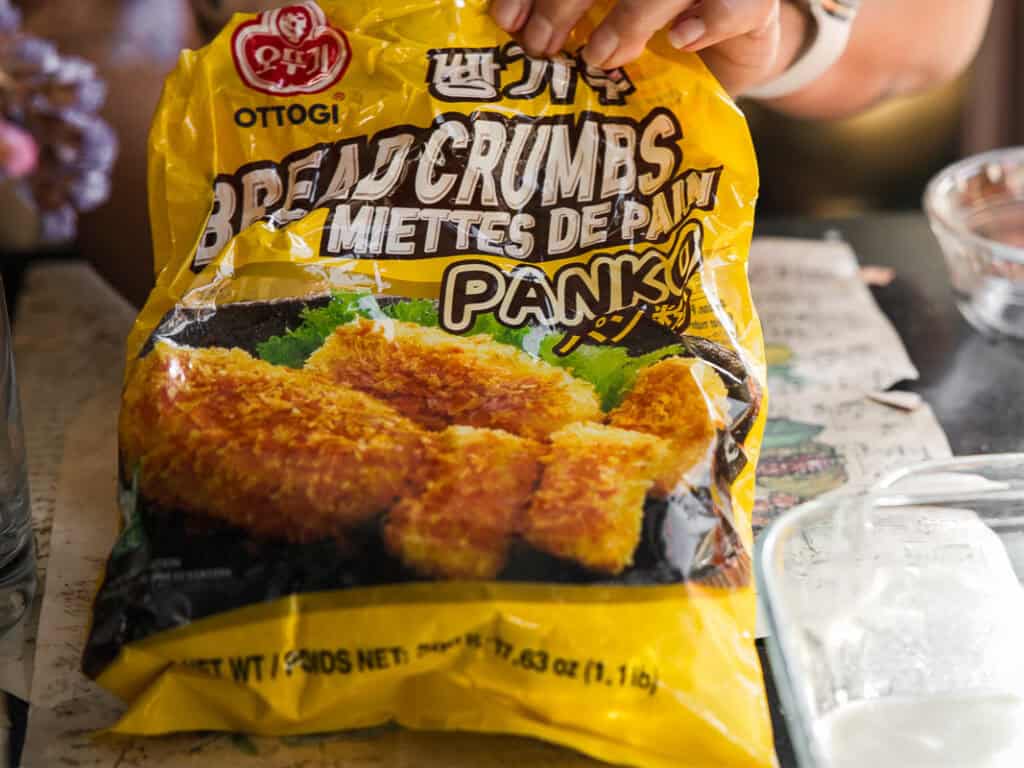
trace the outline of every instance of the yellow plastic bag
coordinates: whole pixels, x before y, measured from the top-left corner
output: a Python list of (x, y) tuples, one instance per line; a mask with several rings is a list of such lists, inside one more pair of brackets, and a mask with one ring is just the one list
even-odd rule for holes
[(208, 729), (296, 735), (395, 722), (411, 728), (513, 733), (548, 739), (607, 761), (633, 765), (750, 768), (773, 765), (771, 734), (753, 636), (755, 604), (750, 565), (753, 476), (764, 419), (762, 337), (745, 276), (758, 178), (746, 121), (696, 56), (679, 56), (661, 40), (630, 67), (611, 73), (588, 68), (575, 52), (535, 61), (491, 23), (482, 0), (324, 0), (234, 19), (209, 47), (183, 55), (165, 90), (150, 136), (150, 203), (158, 281), (130, 337), (120, 430), (123, 528), (96, 599), (84, 670), (130, 705), (115, 731), (137, 735)]

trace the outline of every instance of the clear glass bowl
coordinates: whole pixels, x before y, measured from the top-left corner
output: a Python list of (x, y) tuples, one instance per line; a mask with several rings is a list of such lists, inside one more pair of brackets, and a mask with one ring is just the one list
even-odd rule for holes
[(801, 768), (845, 768), (849, 766), (1024, 766), (1024, 588), (1024, 453), (961, 458), (927, 463), (889, 475), (870, 491), (832, 494), (800, 507), (777, 520), (759, 540), (755, 565), (768, 633), (766, 645), (793, 746)]
[(985, 333), (995, 332), (1024, 340), (1024, 146), (993, 151), (968, 158), (944, 169), (930, 181), (925, 191), (923, 203), (932, 230), (942, 249), (960, 310), (973, 326)]

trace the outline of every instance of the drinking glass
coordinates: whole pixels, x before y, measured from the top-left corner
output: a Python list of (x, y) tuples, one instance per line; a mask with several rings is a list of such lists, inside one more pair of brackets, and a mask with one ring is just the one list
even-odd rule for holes
[(2, 283), (0, 283), (0, 398), (2, 398), (5, 429), (0, 437), (0, 630), (8, 629), (18, 621), (32, 601), (36, 587), (36, 566), (34, 536), (32, 531), (24, 433), (22, 425), (9, 321)]
[(871, 491), (836, 495), (802, 506), (777, 521), (760, 540), (756, 561), (760, 595), (770, 636), (765, 641), (800, 768), (844, 768), (869, 765), (873, 768), (1007, 768), (1024, 765), (1024, 614), (1024, 455), (970, 457), (926, 464), (890, 476)]

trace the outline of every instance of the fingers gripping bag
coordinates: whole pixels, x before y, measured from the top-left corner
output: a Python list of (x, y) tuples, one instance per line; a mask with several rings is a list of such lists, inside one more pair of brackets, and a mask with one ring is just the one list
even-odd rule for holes
[(130, 337), (119, 432), (121, 528), (96, 599), (83, 669), (129, 705), (115, 732), (234, 731), (273, 735), (331, 732), (394, 723), (410, 728), (518, 734), (562, 744), (607, 762), (627, 765), (750, 768), (774, 765), (770, 726), (755, 646), (750, 521), (755, 463), (765, 414), (763, 341), (745, 275), (758, 179), (745, 119), (700, 61), (658, 42), (627, 68), (609, 73), (584, 65), (577, 49), (606, 8), (595, 8), (560, 55), (533, 60), (490, 21), (484, 0), (321, 0), (234, 18), (207, 48), (185, 52), (167, 83), (151, 132), (149, 200), (158, 279)]

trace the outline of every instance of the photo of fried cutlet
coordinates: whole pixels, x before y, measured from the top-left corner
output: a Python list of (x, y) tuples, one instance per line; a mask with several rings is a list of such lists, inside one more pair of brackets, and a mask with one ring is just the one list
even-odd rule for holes
[(726, 426), (725, 402), (727, 397), (725, 384), (711, 365), (694, 358), (671, 357), (656, 363), (640, 371), (634, 385), (621, 404), (609, 414), (608, 423), (616, 427), (657, 436), (670, 442), (671, 448), (656, 480), (652, 493), (663, 498), (676, 490), (690, 471), (707, 460), (719, 430)]
[(384, 530), (385, 542), (394, 555), (421, 574), (446, 578), (494, 579), (504, 566), (512, 538), (522, 528), (522, 518), (538, 480), (541, 447), (539, 443), (498, 430), (456, 426), (439, 434), (434, 474), (421, 495), (402, 500), (388, 514)]
[[(295, 319), (320, 335), (277, 336), (277, 347), (260, 347), (268, 332), (248, 338), (238, 334), (248, 314), (231, 314), (227, 335), (170, 342), (161, 339), (137, 362), (125, 388), (120, 426), (122, 463), (126, 483), (137, 477), (142, 500), (193, 525), (216, 519), (262, 546), (326, 544), (354, 562), (376, 557), (383, 566), (360, 565), (353, 583), (372, 583), (378, 569), (383, 578), (458, 580), (528, 578), (537, 564), (569, 580), (620, 577), (657, 557), (660, 520), (672, 495), (698, 494), (707, 486), (712, 453), (728, 423), (729, 392), (715, 365), (700, 357), (665, 356), (637, 367), (631, 385), (623, 384), (607, 413), (601, 406), (627, 357), (582, 370), (525, 351), (522, 338), (489, 331), (458, 337), (431, 324), (430, 304), (418, 299), (411, 305), (418, 323), (386, 315), (398, 304), (374, 305), (361, 294), (278, 319), (275, 332), (288, 331)], [(216, 346), (223, 339), (237, 339), (253, 352)], [(375, 306), (373, 318), (352, 312)], [(606, 353), (598, 347), (585, 361)]]
[(641, 534), (645, 498), (663, 467), (671, 449), (668, 442), (654, 436), (594, 423), (576, 423), (551, 434), (549, 448), (542, 459), (543, 471), (540, 484), (525, 515), (523, 534), (526, 541), (541, 551), (578, 562), (588, 568), (608, 574), (618, 574), (630, 565)]
[(164, 507), (208, 515), (263, 536), (303, 542), (337, 534), (390, 508), (398, 499), (419, 493), (429, 477), (433, 437), (390, 407), (362, 393), (316, 376), (259, 361), (239, 349), (189, 349), (158, 342), (132, 373), (125, 390), (119, 428), (123, 463), (130, 469), (140, 466), (140, 489), (146, 498)]
[(540, 441), (561, 427), (576, 422), (603, 419), (594, 386), (508, 345), (480, 335), (466, 337), (454, 336), (440, 329), (400, 321), (360, 319), (336, 329), (319, 350), (311, 354), (306, 369), (383, 400), (410, 419), (432, 430), (457, 425), (498, 429)]

